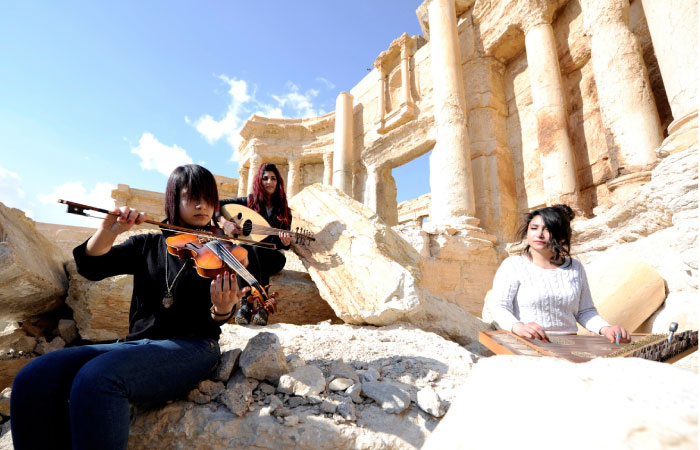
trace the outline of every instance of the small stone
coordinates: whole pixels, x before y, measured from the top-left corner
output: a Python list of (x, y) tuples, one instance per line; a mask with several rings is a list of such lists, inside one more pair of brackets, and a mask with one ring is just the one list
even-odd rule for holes
[(279, 397), (273, 395), (269, 397), (269, 405), (272, 409), (273, 411), (279, 408), (283, 407), (283, 403), (279, 398)]
[(75, 320), (67, 319), (60, 319), (57, 327), (59, 334), (68, 345), (77, 340), (78, 336), (78, 332)]
[(208, 404), (211, 400), (211, 396), (204, 394), (197, 389), (193, 389), (188, 393), (187, 398), (188, 401), (198, 404)]
[(337, 406), (337, 413), (343, 417), (343, 419), (350, 421), (355, 421), (356, 419), (355, 407), (351, 399), (347, 398)]
[(331, 414), (335, 413), (337, 409), (337, 404), (334, 402), (330, 400), (326, 399), (321, 404), (320, 408), (324, 413)]
[(296, 369), (292, 372), (281, 376), (277, 387), (277, 391), (287, 394), (293, 394), (299, 396), (317, 395), (324, 390), (326, 386), (325, 379), (322, 372), (318, 367), (311, 365), (306, 365)]
[(426, 387), (417, 392), (417, 405), (425, 412), (435, 417), (442, 417), (445, 413), (445, 412), (438, 394), (430, 387)]
[(302, 405), (306, 404), (306, 400), (304, 398), (300, 397), (291, 397), (287, 403), (288, 407), (291, 408), (295, 408)]
[(364, 371), (359, 371), (363, 381), (368, 382), (375, 382), (380, 380), (381, 378), (379, 371), (375, 368), (371, 367)]
[(302, 358), (295, 354), (291, 354), (286, 357), (286, 360), (292, 371), (296, 369), (305, 365), (306, 365), (306, 363)]
[(263, 382), (258, 387), (258, 389), (262, 392), (267, 395), (271, 395), (275, 393), (276, 389), (275, 387), (267, 383)]
[(345, 395), (351, 398), (353, 402), (357, 403), (361, 403), (362, 402), (361, 391), (362, 393), (362, 388), (360, 383), (356, 383), (358, 384), (354, 384), (345, 390)]
[(333, 391), (344, 391), (350, 387), (355, 384), (352, 379), (346, 378), (337, 378), (330, 382), (328, 388)]
[(392, 384), (380, 382), (363, 382), (362, 387), (363, 393), (376, 402), (386, 411), (390, 413), (396, 414), (400, 413), (410, 406), (411, 398), (409, 393), (397, 386)]
[(284, 425), (289, 426), (296, 426), (299, 422), (299, 420), (298, 416), (294, 415), (292, 415), (285, 417), (284, 424)]
[(330, 376), (331, 380), (337, 378), (346, 378), (351, 380), (354, 382), (359, 382), (359, 378), (355, 370), (351, 367), (344, 363), (343, 359), (338, 359), (333, 361), (331, 365), (330, 372)]
[(216, 398), (225, 390), (225, 386), (223, 382), (217, 381), (208, 380), (204, 380), (198, 384), (198, 390), (204, 394), (212, 398)]
[(218, 365), (212, 377), (214, 380), (226, 382), (234, 371), (238, 368), (239, 359), (242, 351), (239, 349), (225, 351), (221, 356)]
[(39, 355), (43, 355), (53, 351), (65, 348), (65, 341), (59, 336), (55, 338), (48, 344), (45, 339), (41, 338), (38, 339), (38, 343), (34, 351)]

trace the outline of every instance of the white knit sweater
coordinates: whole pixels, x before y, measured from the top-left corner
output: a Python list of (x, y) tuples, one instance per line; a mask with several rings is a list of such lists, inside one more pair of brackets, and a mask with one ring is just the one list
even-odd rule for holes
[(609, 325), (598, 313), (593, 303), (584, 268), (578, 260), (570, 259), (561, 267), (554, 269), (543, 269), (536, 265), (525, 256), (519, 255), (510, 257), (503, 261), (496, 273), (490, 298), (492, 302), (491, 313), (497, 324), (503, 329), (511, 331), (516, 322), (535, 322), (548, 331), (577, 332), (577, 321), (589, 330), (598, 333), (601, 328)]

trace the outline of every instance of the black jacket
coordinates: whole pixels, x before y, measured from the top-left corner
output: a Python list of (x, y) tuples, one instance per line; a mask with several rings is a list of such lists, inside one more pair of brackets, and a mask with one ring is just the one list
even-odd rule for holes
[[(182, 337), (192, 337), (218, 339), (221, 325), (211, 318), (210, 311), (212, 304), (209, 291), (211, 280), (199, 276), (195, 269), (193, 260), (183, 260), (167, 253), (165, 238), (161, 233), (134, 235), (122, 244), (113, 246), (107, 254), (99, 256), (89, 256), (85, 253), (87, 241), (74, 249), (73, 253), (79, 273), (86, 278), (95, 281), (121, 274), (132, 274), (134, 284), (129, 316), (129, 333), (126, 340), (151, 339), (168, 339)], [(166, 293), (165, 257), (168, 257), (168, 285), (172, 284), (179, 270), (187, 263), (172, 287), (173, 303), (167, 310), (163, 305), (162, 300)]]

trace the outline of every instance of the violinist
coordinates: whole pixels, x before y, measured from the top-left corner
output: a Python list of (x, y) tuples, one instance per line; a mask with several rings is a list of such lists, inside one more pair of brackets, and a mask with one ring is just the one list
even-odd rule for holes
[[(15, 378), (11, 398), (11, 429), (15, 449), (73, 448), (78, 449), (126, 449), (129, 434), (130, 403), (159, 403), (184, 395), (208, 375), (218, 362), (220, 326), (233, 316), (236, 304), (245, 290), (239, 290), (233, 275), (226, 271), (212, 280), (198, 276), (192, 259), (182, 259), (168, 253), (166, 246), (166, 232), (134, 235), (119, 245), (114, 245), (116, 237), (144, 221), (144, 214), (127, 207), (112, 209), (113, 215), (106, 216), (93, 236), (73, 251), (79, 273), (92, 281), (121, 274), (133, 274), (133, 292), (129, 315), (129, 333), (124, 340), (113, 343), (73, 347), (48, 353), (28, 363)], [(208, 228), (219, 205), (216, 181), (207, 169), (193, 164), (177, 167), (168, 178), (164, 204), (167, 223), (193, 229)], [(37, 424), (41, 424), (41, 431), (37, 432)]]
[[(233, 203), (246, 206), (260, 214), (274, 228), (290, 231), (292, 218), (285, 191), (284, 182), (280, 175), (278, 168), (272, 163), (263, 163), (260, 167), (252, 182), (252, 193), (247, 197), (220, 200), (221, 205)], [(270, 276), (280, 272), (286, 263), (286, 257), (279, 249), (288, 250), (291, 245), (291, 234), (281, 230), (277, 235), (270, 235), (261, 241), (275, 244), (277, 250), (273, 249), (243, 245), (248, 252), (249, 264), (247, 268), (263, 287), (268, 285)], [(253, 313), (253, 305), (252, 296), (245, 294), (235, 318), (236, 323), (240, 325), (249, 324), (251, 320), (258, 325), (267, 325), (268, 313), (265, 309), (257, 309)], [(219, 214), (217, 217), (219, 224), (226, 234), (235, 236), (241, 233), (241, 228), (237, 223), (227, 220)], [(238, 280), (239, 287), (245, 286), (246, 282), (239, 275)]]

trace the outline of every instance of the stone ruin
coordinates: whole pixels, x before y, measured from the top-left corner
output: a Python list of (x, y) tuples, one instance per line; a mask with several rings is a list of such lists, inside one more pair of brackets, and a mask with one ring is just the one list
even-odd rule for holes
[[(586, 384), (586, 395), (576, 396), (572, 420), (589, 421), (605, 400), (631, 413), (615, 430), (600, 419), (586, 445), (636, 446), (641, 442), (697, 448), (697, 388), (685, 369), (629, 360), (594, 361), (578, 366), (557, 361), (493, 357), (476, 343), (476, 333), (489, 328), (487, 296), (498, 263), (517, 248), (513, 243), (519, 217), (534, 208), (566, 201), (576, 210), (573, 254), (586, 265), (598, 309), (633, 331), (663, 333), (674, 320), (682, 329), (698, 329), (697, 56), (697, 2), (690, 0), (426, 0), (416, 11), (424, 36), (401, 35), (377, 56), (371, 72), (337, 99), (335, 111), (320, 117), (277, 120), (253, 115), (241, 129), (238, 179), (216, 175), (222, 197), (247, 195), (252, 177), (262, 162), (276, 162), (288, 187), (295, 224), (313, 231), (318, 239), (308, 247), (294, 245), (284, 271), (271, 280), (284, 299), (268, 328), (223, 326), (221, 369), (185, 398), (155, 409), (136, 409), (129, 448), (223, 448), (252, 446), (263, 448), (421, 448), (453, 446), (455, 432), (464, 435), (464, 442), (512, 445), (511, 436), (492, 427), (506, 420), (527, 435), (538, 423), (512, 414), (491, 422), (479, 410), (497, 414), (492, 405), (505, 405), (517, 392), (510, 389), (513, 373), (545, 371), (558, 374), (568, 390)], [(61, 347), (121, 337), (126, 329), (131, 280), (123, 276), (93, 284), (77, 275), (68, 251), (91, 234), (91, 229), (33, 223), (20, 212), (0, 206), (0, 318), (9, 324), (0, 337), (0, 387), (9, 387), (16, 371), (32, 357)], [(398, 205), (392, 170), (430, 151), (430, 193)], [(117, 204), (137, 207), (160, 219), (162, 194), (121, 185), (112, 193)], [(564, 392), (530, 379), (534, 392), (549, 391), (547, 403), (571, 411)], [(252, 364), (279, 361), (273, 378), (248, 371), (236, 356)], [(647, 374), (622, 387), (611, 374), (630, 372)], [(9, 388), (0, 397), (0, 414), (8, 417)], [(554, 436), (564, 438), (573, 430), (560, 420)], [(697, 371), (696, 356), (674, 364)], [(263, 330), (269, 344), (249, 348)], [(275, 358), (259, 356), (257, 347), (271, 348)], [(2, 434), (0, 448), (12, 448), (9, 433)], [(651, 375), (664, 377), (663, 388), (655, 386)], [(647, 392), (639, 402), (629, 401), (640, 392)], [(40, 234), (50, 234), (55, 245), (46, 242)], [(41, 258), (30, 250), (44, 248)]]

